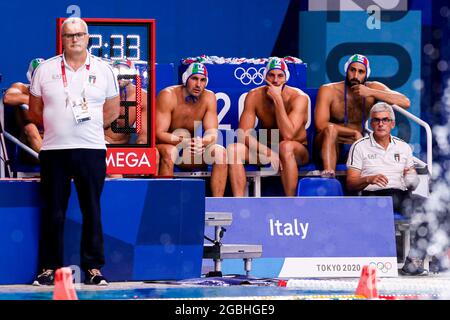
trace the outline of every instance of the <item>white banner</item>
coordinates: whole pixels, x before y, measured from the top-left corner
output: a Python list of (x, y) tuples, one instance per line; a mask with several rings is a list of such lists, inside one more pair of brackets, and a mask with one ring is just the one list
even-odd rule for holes
[(340, 258), (333, 257), (329, 258), (323, 257), (316, 257), (314, 258), (286, 258), (280, 272), (279, 277), (319, 277), (323, 278), (328, 277), (360, 277), (364, 265), (374, 265), (377, 269), (377, 277), (398, 277), (397, 262), (395, 257), (338, 257)]

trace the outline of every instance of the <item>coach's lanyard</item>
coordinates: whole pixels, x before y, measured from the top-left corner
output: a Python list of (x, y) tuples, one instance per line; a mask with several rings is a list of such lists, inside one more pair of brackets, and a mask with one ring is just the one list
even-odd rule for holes
[[(67, 79), (65, 66), (64, 59), (62, 59), (61, 62), (61, 67), (62, 79), (64, 87), (64, 91), (66, 96), (66, 102), (70, 101), (69, 86)], [(86, 102), (86, 97), (85, 92), (88, 82), (90, 66), (90, 64), (86, 64), (85, 66), (86, 70), (84, 73), (85, 74), (83, 84), (82, 93), (81, 91), (81, 96), (85, 104)]]
[(86, 89), (89, 79), (89, 74), (90, 64), (85, 65), (86, 69), (83, 76), (83, 85), (81, 95), (82, 96), (75, 99), (70, 98), (69, 85), (67, 79), (65, 66), (63, 58), (61, 61), (61, 69), (62, 79), (64, 87), (64, 91), (66, 96), (66, 108), (71, 105), (72, 112), (75, 120), (77, 124), (83, 123), (83, 122), (91, 120), (91, 115), (89, 111), (89, 107), (87, 103), (85, 93)]
[[(347, 86), (344, 81), (344, 124), (347, 125), (348, 121), (347, 101)], [(362, 114), (361, 129), (361, 133), (363, 133), (365, 128), (365, 98), (362, 98)]]

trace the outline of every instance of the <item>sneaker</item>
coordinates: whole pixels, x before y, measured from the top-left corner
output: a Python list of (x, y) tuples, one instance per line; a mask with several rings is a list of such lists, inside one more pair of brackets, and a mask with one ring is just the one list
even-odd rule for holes
[(54, 285), (54, 281), (55, 271), (51, 269), (43, 269), (43, 272), (37, 276), (37, 277), (32, 284), (33, 286), (50, 285)]
[(428, 270), (424, 269), (423, 266), (423, 261), (422, 259), (412, 258), (407, 257), (405, 261), (404, 267), (400, 270), (400, 274), (408, 276), (425, 276), (429, 274)]
[(85, 281), (84, 283), (88, 285), (93, 285), (106, 286), (109, 284), (108, 283), (106, 279), (101, 273), (99, 269), (88, 269), (86, 273), (85, 274)]

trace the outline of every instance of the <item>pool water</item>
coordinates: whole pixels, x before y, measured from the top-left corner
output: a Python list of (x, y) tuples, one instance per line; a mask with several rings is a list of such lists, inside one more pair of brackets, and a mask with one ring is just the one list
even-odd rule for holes
[[(341, 291), (328, 291), (318, 292), (317, 290), (309, 291), (294, 289), (282, 288), (274, 286), (265, 287), (257, 286), (234, 286), (232, 287), (194, 287), (172, 288), (146, 288), (119, 290), (109, 290), (101, 289), (94, 291), (89, 291), (77, 290), (77, 295), (79, 300), (118, 300), (141, 299), (171, 299), (202, 298), (218, 298), (231, 299), (234, 297), (262, 297), (285, 296), (286, 298), (290, 296), (316, 296), (321, 295), (325, 296), (330, 295), (353, 295), (355, 292)], [(52, 299), (53, 292), (12, 292), (0, 293), (0, 300), (43, 300)]]

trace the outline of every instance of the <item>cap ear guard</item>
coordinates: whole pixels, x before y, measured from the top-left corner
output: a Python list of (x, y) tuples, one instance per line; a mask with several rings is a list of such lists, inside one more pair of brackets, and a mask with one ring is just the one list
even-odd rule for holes
[(209, 81), (208, 74), (206, 67), (203, 64), (194, 62), (190, 64), (186, 70), (182, 75), (182, 80), (183, 86), (186, 86), (188, 80), (192, 75), (196, 74), (200, 74), (205, 76), (206, 78), (206, 83), (205, 87), (207, 86)]
[[(354, 54), (348, 59), (344, 66), (344, 72), (346, 76), (349, 66), (353, 63), (357, 62), (363, 64), (366, 68), (366, 79), (369, 78), (371, 72), (369, 60), (365, 56), (358, 54)], [(364, 60), (367, 61), (367, 65), (363, 62)]]
[(186, 69), (184, 73), (182, 75), (182, 82), (183, 86), (186, 86), (187, 81), (189, 77), (188, 69)]
[(265, 80), (268, 73), (272, 70), (276, 69), (281, 70), (285, 73), (286, 81), (287, 83), (291, 75), (290, 74), (289, 69), (284, 59), (278, 58), (274, 57), (276, 58), (271, 58), (267, 64), (266, 67), (263, 72), (263, 79)]

